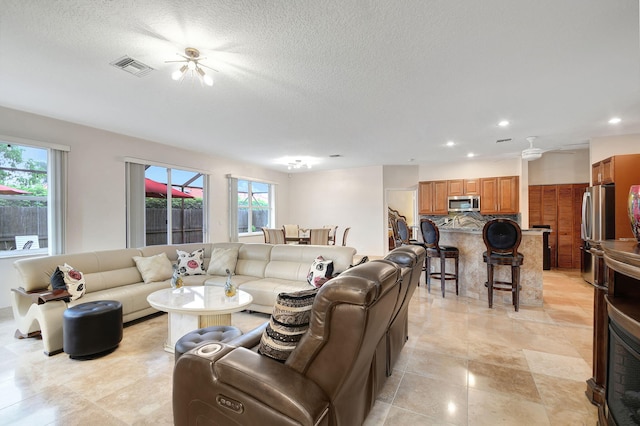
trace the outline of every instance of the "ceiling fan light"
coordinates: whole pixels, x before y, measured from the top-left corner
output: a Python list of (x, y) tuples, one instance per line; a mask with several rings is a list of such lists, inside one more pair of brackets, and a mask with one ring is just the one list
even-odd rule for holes
[(180, 69), (173, 72), (171, 76), (173, 80), (180, 80), (183, 76), (187, 69), (187, 65), (183, 65)]

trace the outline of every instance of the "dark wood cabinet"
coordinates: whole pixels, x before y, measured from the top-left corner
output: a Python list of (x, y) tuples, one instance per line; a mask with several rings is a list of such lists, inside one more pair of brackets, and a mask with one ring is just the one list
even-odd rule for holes
[(423, 182), (419, 182), (419, 189), (418, 193), (419, 201), (419, 214), (430, 215), (444, 215), (448, 214), (448, 188), (447, 181), (425, 181)]
[(480, 179), (481, 210), (481, 214), (517, 214), (519, 211), (519, 176), (507, 176), (503, 177), (484, 178)]

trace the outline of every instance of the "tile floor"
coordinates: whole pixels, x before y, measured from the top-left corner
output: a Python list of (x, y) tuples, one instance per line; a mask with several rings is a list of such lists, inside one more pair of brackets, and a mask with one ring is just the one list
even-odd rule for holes
[[(593, 289), (574, 271), (545, 271), (544, 276), (544, 308), (522, 307), (518, 313), (505, 306), (488, 309), (485, 301), (478, 301), (447, 294), (444, 300), (434, 288), (430, 295), (423, 284), (414, 295), (410, 309), (410, 340), (366, 422), (368, 426), (385, 425), (596, 425), (597, 411), (584, 396), (585, 382), (591, 375), (592, 317)], [(51, 357), (43, 356), (41, 342), (36, 339), (17, 340), (13, 337), (14, 325), (10, 308), (0, 309), (0, 424), (35, 425), (113, 425), (172, 424), (171, 387), (173, 355), (162, 350), (168, 316), (162, 315), (125, 327), (123, 341), (116, 351), (104, 357), (88, 361), (72, 361), (64, 353)], [(266, 320), (267, 315), (240, 313), (233, 315), (233, 323), (245, 331)]]

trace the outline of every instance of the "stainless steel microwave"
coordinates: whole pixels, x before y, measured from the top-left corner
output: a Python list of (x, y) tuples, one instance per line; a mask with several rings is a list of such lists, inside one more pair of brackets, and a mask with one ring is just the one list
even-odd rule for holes
[(448, 196), (448, 212), (480, 212), (480, 195), (463, 195), (461, 196)]

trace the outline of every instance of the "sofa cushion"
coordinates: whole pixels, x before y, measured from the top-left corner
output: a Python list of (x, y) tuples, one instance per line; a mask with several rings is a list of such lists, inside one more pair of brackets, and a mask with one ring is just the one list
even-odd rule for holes
[(57, 267), (62, 272), (63, 276), (64, 284), (65, 282), (67, 290), (71, 295), (71, 300), (76, 300), (80, 298), (85, 294), (86, 290), (86, 286), (84, 277), (83, 273), (73, 268), (72, 266), (66, 263), (63, 265)]
[(307, 276), (307, 282), (312, 286), (319, 288), (331, 278), (333, 273), (333, 260), (325, 260), (322, 256), (318, 256), (312, 263)]
[(318, 289), (310, 289), (292, 293), (280, 293), (277, 298), (269, 323), (262, 336), (258, 350), (259, 353), (279, 361), (283, 362), (287, 359), (309, 327), (309, 323), (312, 306)]
[(164, 252), (148, 257), (138, 256), (134, 256), (133, 259), (145, 283), (168, 280), (172, 277), (173, 271), (172, 263)]
[(180, 250), (176, 250), (177, 256), (177, 266), (179, 274), (184, 275), (200, 275), (205, 274), (204, 259), (205, 248), (201, 248), (191, 252), (188, 252)]
[(232, 248), (214, 248), (212, 252), (207, 273), (209, 275), (227, 275), (226, 270), (230, 270), (234, 274), (238, 257), (238, 249), (234, 247)]

